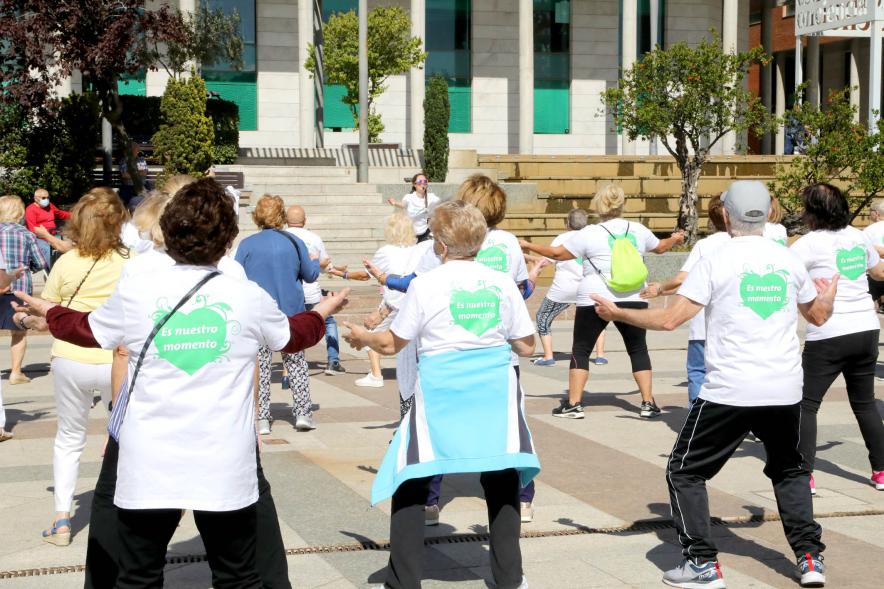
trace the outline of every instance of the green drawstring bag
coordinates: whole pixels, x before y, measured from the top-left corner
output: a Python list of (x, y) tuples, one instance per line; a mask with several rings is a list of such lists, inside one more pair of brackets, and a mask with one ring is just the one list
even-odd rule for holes
[(599, 224), (610, 236), (612, 240), (611, 267), (611, 279), (605, 279), (604, 275), (590, 262), (611, 290), (618, 292), (628, 292), (637, 290), (643, 287), (648, 276), (648, 270), (639, 251), (628, 237), (629, 224), (624, 234), (615, 236), (604, 226)]

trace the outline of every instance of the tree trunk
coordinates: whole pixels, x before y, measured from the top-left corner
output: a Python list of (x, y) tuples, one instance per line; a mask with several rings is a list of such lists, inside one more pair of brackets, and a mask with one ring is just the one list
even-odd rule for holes
[(697, 205), (698, 197), (697, 193), (701, 167), (691, 163), (687, 163), (680, 167), (682, 175), (682, 190), (679, 203), (678, 228), (685, 231), (685, 244), (691, 246), (696, 242), (698, 230), (698, 216)]
[(861, 203), (851, 214), (850, 223), (852, 223), (862, 212), (871, 202), (878, 194), (877, 191), (870, 194), (866, 195)]
[(132, 152), (131, 145), (131, 140), (126, 130), (122, 120), (123, 106), (118, 93), (115, 91), (111, 91), (103, 102), (104, 106), (103, 115), (110, 124), (117, 135), (123, 148), (129, 174), (132, 182), (134, 195), (139, 195), (143, 190), (143, 183), (138, 171), (137, 160)]

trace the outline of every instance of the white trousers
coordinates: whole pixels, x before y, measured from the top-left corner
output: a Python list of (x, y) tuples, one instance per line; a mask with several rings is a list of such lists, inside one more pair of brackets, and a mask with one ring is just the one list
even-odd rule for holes
[(53, 358), (51, 364), (53, 378), (58, 424), (54, 447), (53, 465), (54, 475), (54, 494), (55, 508), (57, 512), (67, 512), (71, 509), (81, 456), (86, 443), (88, 422), (94, 391), (100, 392), (105, 409), (111, 398), (111, 364), (86, 364), (62, 358)]

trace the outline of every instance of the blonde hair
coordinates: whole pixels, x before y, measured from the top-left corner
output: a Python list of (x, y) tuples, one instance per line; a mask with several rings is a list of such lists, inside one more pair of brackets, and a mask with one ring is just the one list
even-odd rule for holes
[(473, 205), (464, 201), (457, 200), (444, 203), (435, 208), (430, 223), (434, 239), (446, 245), (450, 255), (459, 258), (473, 258), (481, 248), (487, 233), (487, 227), (481, 211)]
[(159, 220), (168, 204), (173, 196), (165, 192), (153, 191), (138, 205), (132, 216), (132, 222), (137, 227), (140, 232), (149, 234), (151, 240), (157, 248), (165, 248), (165, 239), (160, 227)]
[(482, 214), (488, 227), (494, 227), (504, 220), (506, 209), (506, 194), (500, 186), (485, 175), (477, 174), (471, 176), (461, 184), (456, 195), (455, 200), (466, 202), (477, 207)]
[(190, 175), (182, 174), (175, 174), (165, 179), (165, 180), (160, 190), (170, 196), (173, 196), (182, 188), (197, 180), (196, 178)]
[(265, 229), (282, 228), (286, 223), (286, 215), (284, 201), (280, 196), (266, 194), (258, 200), (253, 213), (253, 220), (260, 229)]
[(619, 185), (610, 184), (598, 191), (591, 202), (591, 208), (595, 212), (603, 219), (609, 219), (616, 218), (622, 215), (625, 203), (625, 195), (623, 190)]
[(784, 214), (782, 206), (779, 201), (777, 197), (771, 197), (769, 213), (768, 218), (768, 222), (775, 224), (780, 222)]
[(414, 233), (412, 221), (404, 212), (396, 212), (388, 218), (384, 231), (384, 237), (388, 244), (399, 246), (410, 246), (418, 242)]
[(25, 214), (25, 207), (23, 201), (18, 196), (12, 195), (0, 196), (0, 223), (18, 223)]
[(67, 232), (81, 256), (98, 260), (114, 250), (122, 251), (126, 249), (121, 242), (121, 228), (128, 219), (128, 213), (118, 195), (111, 188), (99, 187), (91, 190), (82, 197), (73, 208), (67, 226)]

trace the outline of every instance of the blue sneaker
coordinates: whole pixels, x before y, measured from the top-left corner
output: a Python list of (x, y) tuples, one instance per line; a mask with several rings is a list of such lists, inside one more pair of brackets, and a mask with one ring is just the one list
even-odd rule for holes
[(825, 568), (822, 555), (815, 555), (807, 553), (798, 560), (798, 568), (800, 575), (800, 585), (803, 587), (825, 587)]
[(725, 589), (726, 587), (718, 561), (712, 561), (701, 564), (686, 558), (679, 566), (664, 573), (663, 583), (670, 586), (686, 589)]
[(290, 388), (290, 380), (289, 376), (282, 376), (281, 382), (281, 386), (283, 390), (285, 390)]
[(594, 360), (594, 364), (597, 365), (607, 365), (608, 361), (605, 357), (599, 356)]
[(541, 366), (549, 367), (557, 365), (555, 359), (548, 359), (538, 358), (532, 361), (535, 366)]

